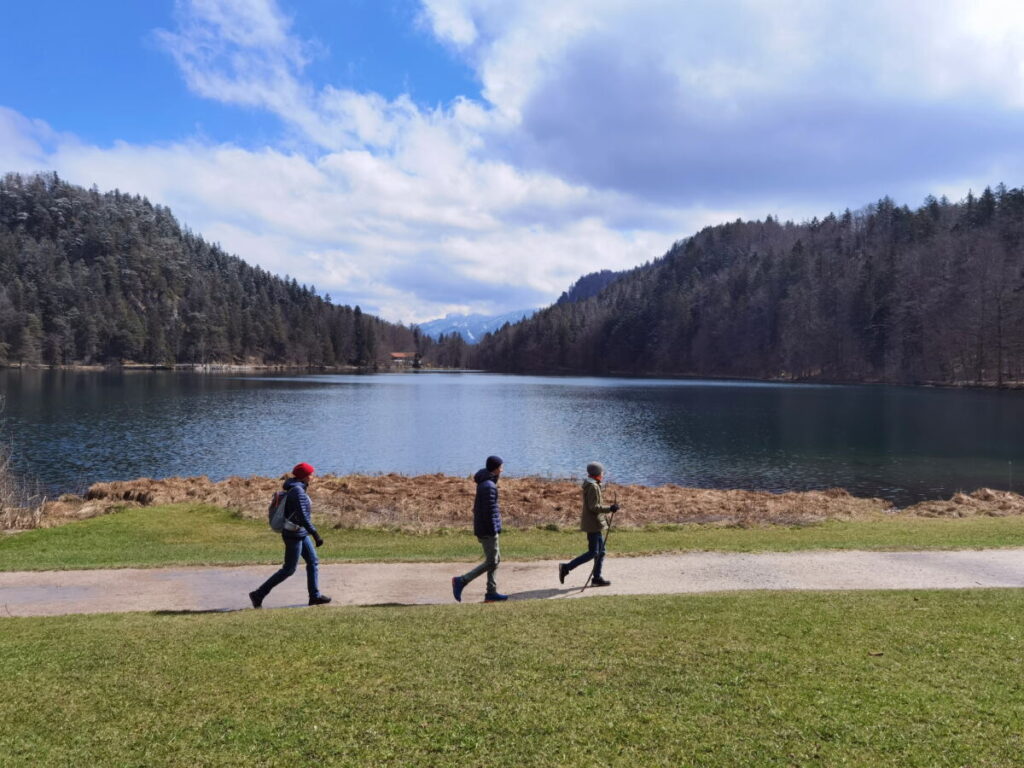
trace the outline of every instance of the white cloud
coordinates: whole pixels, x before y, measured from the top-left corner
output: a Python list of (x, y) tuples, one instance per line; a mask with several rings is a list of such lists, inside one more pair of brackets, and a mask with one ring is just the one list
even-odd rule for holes
[(594, 270), (628, 268), (659, 255), (675, 240), (711, 223), (772, 213), (807, 218), (886, 194), (919, 195), (960, 184), (978, 187), (1024, 168), (1017, 144), (1024, 90), (1024, 6), (993, 0), (866, 1), (860, 3), (739, 0), (520, 0), (423, 0), (422, 24), (472, 65), (482, 84), (482, 99), (458, 98), (435, 108), (331, 86), (316, 88), (304, 74), (317, 45), (294, 36), (291, 19), (271, 0), (195, 0), (179, 4), (177, 29), (159, 35), (194, 94), (224, 103), (270, 111), (289, 129), (278, 145), (257, 149), (176, 139), (158, 146), (89, 146), (11, 111), (0, 109), (0, 163), (12, 170), (54, 169), (75, 182), (138, 192), (167, 205), (189, 226), (244, 258), (396, 320), (423, 320), (453, 311), (499, 312), (552, 300), (580, 275)]
[(11, 109), (0, 106), (0, 168), (5, 172), (18, 172), (29, 173), (48, 170), (49, 164), (45, 147), (58, 138), (58, 134), (43, 121), (30, 119)]
[[(845, 89), (868, 87), (872, 95), (881, 90), (919, 98), (984, 93), (1019, 106), (1024, 95), (1024, 6), (1016, 0), (864, 0), (853, 4), (842, 0), (780, 0), (770, 3), (759, 0), (583, 0), (524, 0), (514, 3), (496, 3), (489, 0), (421, 0), (436, 37), (462, 47), (481, 73), (488, 98), (500, 111), (516, 111), (582, 37), (595, 37), (607, 42), (609, 55), (656, 57), (694, 91), (730, 97), (754, 89), (782, 92), (806, 87), (813, 79), (828, 78), (823, 85)], [(479, 30), (470, 37), (459, 33), (462, 29)]]
[(431, 27), (440, 39), (446, 41), (459, 48), (465, 48), (473, 44), (477, 38), (477, 29), (466, 8), (460, 0), (434, 0), (424, 4), (423, 12), (424, 20)]
[[(980, 178), (987, 170), (1014, 171), (1024, 103), (1024, 4), (1002, 0), (819, 1), (705, 0), (563, 0), (556, 4), (533, 0), (510, 4), (476, 0), (443, 0), (445, 18), (458, 17), (478, 31), (463, 53), (476, 68), (491, 108), (515, 126), (505, 134), (507, 159), (578, 183), (686, 206), (697, 203), (753, 209), (772, 199), (787, 205), (842, 205), (885, 193), (915, 195), (948, 178)], [(452, 39), (445, 25), (433, 27), (438, 38)], [(428, 19), (439, 0), (424, 0)]]
[[(275, 273), (290, 275), (343, 303), (358, 304), (400, 321), (419, 321), (459, 309), (498, 311), (519, 307), (525, 296), (535, 305), (552, 300), (582, 273), (593, 269), (629, 267), (663, 250), (670, 240), (656, 231), (619, 232), (593, 213), (615, 205), (613, 200), (546, 175), (521, 173), (504, 164), (472, 160), (444, 129), (427, 122), (407, 135), (393, 157), (377, 156), (365, 150), (332, 151), (315, 158), (272, 150), (252, 151), (229, 145), (213, 146), (192, 142), (156, 147), (120, 143), (108, 148), (85, 145), (66, 137), (46, 153), (19, 130), (19, 145), (27, 148), (26, 161), (10, 166), (24, 169), (51, 168), (73, 181), (139, 193), (171, 207), (180, 220), (208, 239)], [(47, 127), (20, 118), (12, 124), (51, 136)], [(578, 218), (577, 213), (591, 210), (590, 218)]]

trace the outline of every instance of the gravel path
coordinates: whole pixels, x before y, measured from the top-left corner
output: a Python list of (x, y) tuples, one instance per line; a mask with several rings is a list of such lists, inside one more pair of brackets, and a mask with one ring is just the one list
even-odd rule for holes
[[(742, 590), (962, 589), (966, 587), (1024, 587), (1024, 549), (915, 552), (811, 552), (759, 554), (704, 553), (607, 559), (604, 575), (613, 582), (610, 587), (581, 589), (590, 571), (586, 565), (570, 575), (564, 586), (558, 583), (556, 561), (503, 562), (498, 573), (499, 588), (515, 599), (553, 599), (600, 595), (691, 593)], [(224, 611), (250, 608), (247, 595), (276, 569), (271, 565), (260, 566), (95, 570), (0, 573), (0, 616), (30, 616), (129, 611)], [(334, 598), (334, 605), (417, 604), (453, 603), (449, 579), (469, 567), (466, 563), (330, 564), (321, 566), (321, 590)], [(298, 573), (274, 590), (264, 603), (266, 609), (306, 604), (304, 572), (300, 565)], [(466, 588), (463, 602), (481, 601), (485, 579), (481, 577)]]

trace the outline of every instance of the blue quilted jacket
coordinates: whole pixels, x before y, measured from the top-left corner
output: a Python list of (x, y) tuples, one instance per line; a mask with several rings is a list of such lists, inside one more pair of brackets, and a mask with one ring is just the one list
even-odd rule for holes
[(294, 477), (285, 481), (283, 487), (288, 493), (285, 508), (285, 517), (287, 521), (299, 526), (298, 530), (282, 530), (282, 535), (286, 538), (294, 539), (317, 534), (311, 519), (311, 501), (306, 491), (308, 484)]
[(497, 476), (487, 469), (480, 469), (474, 476), (474, 480), (477, 484), (474, 506), (474, 534), (479, 537), (496, 535), (502, 531), (500, 510), (498, 501)]

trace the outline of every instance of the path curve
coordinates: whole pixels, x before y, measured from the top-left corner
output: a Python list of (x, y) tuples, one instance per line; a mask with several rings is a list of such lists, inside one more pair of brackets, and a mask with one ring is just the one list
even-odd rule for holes
[[(585, 566), (570, 575), (564, 586), (557, 583), (557, 561), (503, 562), (498, 573), (499, 588), (515, 599), (556, 599), (603, 595), (694, 593), (742, 590), (950, 589), (1024, 586), (1024, 549), (911, 552), (827, 551), (759, 554), (707, 553), (608, 558), (604, 575), (614, 583), (609, 587), (580, 590), (590, 570)], [(144, 611), (224, 611), (250, 608), (247, 595), (275, 570), (271, 565), (254, 566), (92, 570), (0, 573), (0, 616), (39, 616), (84, 613)], [(469, 567), (466, 563), (397, 563), (393, 564), (327, 564), (321, 566), (321, 589), (335, 599), (333, 605), (418, 604), (453, 603), (449, 579)], [(274, 590), (264, 603), (264, 609), (306, 604), (304, 573), (301, 566), (297, 574)], [(482, 577), (466, 588), (463, 602), (481, 601), (485, 581)]]

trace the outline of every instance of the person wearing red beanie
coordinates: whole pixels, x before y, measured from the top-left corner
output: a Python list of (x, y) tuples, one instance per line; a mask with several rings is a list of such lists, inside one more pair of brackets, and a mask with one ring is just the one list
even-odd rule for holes
[(324, 542), (311, 520), (311, 503), (307, 491), (310, 480), (315, 471), (314, 466), (302, 461), (293, 468), (283, 487), (287, 494), (285, 505), (285, 523), (282, 533), (285, 549), (283, 566), (257, 589), (248, 594), (254, 608), (261, 608), (263, 601), (273, 588), (295, 573), (300, 557), (306, 562), (307, 586), (310, 606), (330, 603), (332, 599), (319, 591), (317, 547), (322, 547)]

